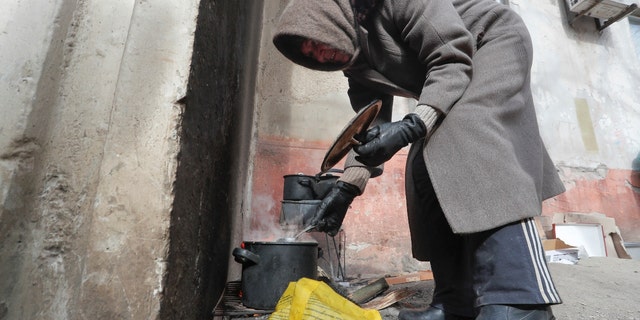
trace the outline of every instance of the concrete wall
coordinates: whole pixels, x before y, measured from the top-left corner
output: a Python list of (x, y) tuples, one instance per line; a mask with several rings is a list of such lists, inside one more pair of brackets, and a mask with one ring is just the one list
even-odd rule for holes
[[(568, 189), (566, 193), (545, 203), (544, 212), (549, 215), (559, 212), (600, 212), (616, 219), (625, 241), (640, 241), (640, 197), (637, 189), (630, 185), (632, 163), (640, 150), (640, 91), (640, 63), (632, 41), (627, 20), (620, 21), (601, 32), (597, 32), (593, 18), (582, 18), (571, 28), (562, 2), (554, 1), (512, 0), (509, 5), (522, 16), (530, 29), (534, 43), (533, 88), (542, 135)], [(278, 53), (271, 42), (274, 24), (286, 1), (266, 3), (256, 101), (257, 131), (258, 140), (254, 162), (251, 222), (245, 226), (245, 231), (263, 239), (273, 238), (278, 231), (277, 225), (282, 195), (282, 175), (294, 173), (317, 174), (326, 151), (342, 128), (353, 115), (346, 94), (347, 84), (341, 72), (327, 73), (307, 70), (291, 63)], [(363, 272), (381, 274), (415, 270), (426, 266), (416, 263), (410, 255), (403, 189), (403, 173), (407, 150), (403, 150), (388, 164), (384, 175), (370, 182), (364, 195), (356, 199), (345, 221), (347, 274), (353, 276)], [(401, 100), (394, 111), (394, 117), (399, 118), (411, 109), (412, 102)]]
[(198, 1), (69, 0), (47, 1), (5, 1), (0, 12), (0, 102), (0, 270), (0, 319), (146, 319), (158, 317), (164, 285), (168, 247), (169, 219), (179, 143), (178, 125), (183, 106), (176, 102), (186, 94)]

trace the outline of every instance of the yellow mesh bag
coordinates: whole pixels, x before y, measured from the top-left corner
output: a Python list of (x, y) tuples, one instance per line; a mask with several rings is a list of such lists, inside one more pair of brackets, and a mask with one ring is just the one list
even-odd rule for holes
[(338, 294), (324, 282), (306, 278), (302, 278), (296, 282), (291, 282), (279, 300), (274, 311), (269, 318), (269, 320), (304, 320), (313, 319), (378, 320), (382, 319), (380, 313), (376, 310), (364, 309)]

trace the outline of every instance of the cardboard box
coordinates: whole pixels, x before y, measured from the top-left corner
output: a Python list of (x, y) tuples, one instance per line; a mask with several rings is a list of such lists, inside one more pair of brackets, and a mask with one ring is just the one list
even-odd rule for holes
[(546, 251), (550, 250), (554, 250), (572, 248), (576, 248), (574, 247), (569, 245), (560, 239), (555, 238), (553, 239), (548, 239), (542, 240), (544, 250)]

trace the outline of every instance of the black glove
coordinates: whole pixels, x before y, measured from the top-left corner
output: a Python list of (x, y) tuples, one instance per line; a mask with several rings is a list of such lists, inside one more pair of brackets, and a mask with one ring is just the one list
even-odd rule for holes
[(415, 114), (412, 113), (407, 115), (400, 121), (381, 124), (370, 129), (362, 137), (355, 137), (364, 144), (354, 146), (354, 151), (359, 155), (354, 158), (363, 164), (374, 167), (378, 166), (387, 161), (397, 152), (404, 147), (426, 136), (427, 130), (426, 126), (422, 120)]
[(341, 226), (347, 211), (354, 198), (360, 194), (360, 190), (356, 186), (339, 180), (336, 184), (323, 199), (316, 212), (315, 216), (310, 220), (309, 225), (316, 225), (316, 230), (327, 233), (331, 236), (335, 236), (339, 230)]

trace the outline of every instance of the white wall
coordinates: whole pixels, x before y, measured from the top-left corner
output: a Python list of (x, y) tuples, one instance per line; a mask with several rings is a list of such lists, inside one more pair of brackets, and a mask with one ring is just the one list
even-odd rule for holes
[[(640, 62), (634, 48), (638, 45), (631, 36), (628, 20), (624, 19), (599, 32), (595, 29), (594, 18), (583, 17), (576, 21), (573, 28), (568, 25), (561, 3), (554, 1), (518, 1), (511, 1), (511, 7), (523, 17), (531, 32), (534, 44), (534, 59), (532, 83), (542, 134), (553, 159), (558, 163), (578, 167), (595, 167), (601, 164), (609, 168), (630, 169), (633, 160), (640, 150)], [(592, 128), (597, 144), (597, 149), (588, 150), (581, 135), (588, 134), (589, 128), (581, 127), (577, 117), (575, 99), (585, 99), (589, 107)]]

